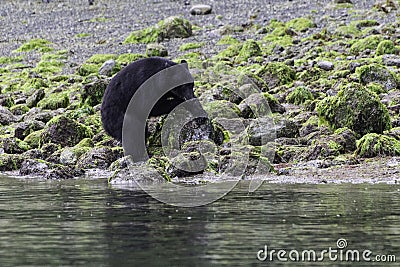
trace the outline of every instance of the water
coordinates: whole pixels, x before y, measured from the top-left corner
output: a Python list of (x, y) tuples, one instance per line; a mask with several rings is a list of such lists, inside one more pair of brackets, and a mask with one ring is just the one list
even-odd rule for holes
[[(248, 184), (242, 183), (232, 192), (222, 199), (210, 205), (197, 208), (177, 208), (158, 202), (139, 190), (133, 191), (117, 189), (108, 186), (105, 180), (37, 181), (0, 177), (0, 266), (42, 265), (71, 266), (233, 266), (310, 266), (349, 266), (350, 262), (326, 261), (321, 263), (277, 262), (262, 262), (257, 260), (257, 252), (268, 245), (268, 249), (309, 250), (337, 249), (336, 242), (339, 238), (347, 239), (348, 249), (371, 250), (373, 254), (395, 254), (400, 262), (400, 187), (396, 185), (377, 184), (343, 185), (265, 184), (254, 193), (248, 193)], [(360, 262), (351, 265), (366, 266), (399, 266), (395, 263), (376, 264)]]

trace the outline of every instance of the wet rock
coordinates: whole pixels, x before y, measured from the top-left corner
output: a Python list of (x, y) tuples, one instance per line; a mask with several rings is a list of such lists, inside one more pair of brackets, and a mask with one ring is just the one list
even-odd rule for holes
[(253, 94), (241, 102), (238, 106), (241, 112), (243, 118), (254, 118), (267, 115), (271, 114), (269, 112), (282, 114), (286, 111), (284, 106), (279, 103), (277, 99), (266, 93), (262, 94)]
[(48, 122), (45, 127), (40, 139), (40, 144), (53, 143), (58, 144), (62, 146), (73, 146), (75, 145), (84, 138), (91, 138), (93, 134), (90, 128), (67, 117), (63, 115), (59, 115)]
[(326, 137), (324, 138), (315, 140), (312, 144), (311, 146), (307, 147), (307, 149), (300, 155), (294, 157), (302, 161), (307, 161), (319, 159), (333, 158), (339, 155), (343, 151), (343, 147), (334, 140), (334, 138), (330, 137)]
[(203, 4), (199, 4), (197, 5), (193, 5), (190, 10), (190, 14), (195, 15), (203, 15), (210, 14), (212, 10), (212, 7), (209, 5)]
[(353, 152), (356, 148), (356, 136), (355, 132), (347, 128), (341, 128), (337, 130), (336, 130), (334, 135), (332, 136), (334, 137), (336, 142), (343, 147), (344, 152)]
[(394, 138), (389, 136), (373, 133), (369, 133), (364, 136), (359, 140), (357, 142), (357, 148), (355, 154), (361, 157), (367, 158), (379, 156), (396, 156), (400, 155), (400, 142)]
[(42, 175), (47, 171), (49, 170), (48, 162), (47, 164), (45, 161), (34, 159), (26, 159), (28, 160), (24, 160), (19, 171), (20, 175), (38, 175), (36, 176)]
[(44, 89), (40, 88), (36, 90), (35, 90), (33, 94), (27, 98), (26, 103), (26, 105), (30, 108), (35, 107), (39, 102), (40, 101), (45, 97), (45, 93)]
[(19, 171), (20, 175), (25, 175), (38, 176), (42, 177), (46, 179), (69, 179), (81, 176), (85, 173), (82, 170), (61, 165), (37, 159), (28, 159), (23, 162)]
[(38, 149), (31, 149), (27, 151), (22, 154), (22, 155), (24, 159), (44, 159), (43, 153), (42, 150)]
[(95, 148), (91, 149), (80, 157), (76, 165), (78, 168), (87, 169), (94, 168), (107, 169), (117, 158), (122, 157), (122, 152), (119, 150), (114, 149), (107, 147), (98, 147), (100, 148)]
[(284, 137), (291, 138), (297, 137), (299, 134), (299, 130), (296, 124), (292, 121), (285, 118), (276, 117), (274, 118), (260, 118), (252, 121), (249, 126), (247, 130), (248, 135), (249, 139), (249, 144), (255, 146), (259, 146), (267, 143), (272, 141), (276, 138)]
[(185, 177), (197, 174), (203, 173), (207, 166), (207, 161), (205, 157), (196, 151), (194, 152), (186, 153), (182, 153), (175, 157), (170, 160), (169, 165), (166, 169), (166, 171), (170, 177)]
[(113, 73), (113, 68), (115, 67), (116, 63), (116, 61), (112, 59), (105, 61), (101, 66), (98, 72), (100, 75), (107, 76), (111, 76)]
[(28, 150), (29, 149), (29, 145), (23, 141), (17, 138), (9, 136), (3, 136), (1, 137), (0, 138), (0, 148), (2, 149), (2, 153), (15, 154), (20, 154)]
[(64, 149), (63, 149), (60, 155), (60, 156), (59, 160), (61, 164), (68, 165), (75, 165), (80, 157), (84, 154), (90, 150), (90, 147), (71, 147), (73, 148), (68, 147)]
[(384, 65), (389, 66), (393, 66), (400, 67), (400, 57), (396, 55), (385, 55), (382, 57), (382, 61)]
[(372, 82), (374, 82), (380, 84), (385, 87), (386, 90), (390, 90), (396, 88), (398, 84), (397, 78), (394, 74), (384, 67), (376, 64), (372, 64), (370, 65), (362, 66), (356, 69), (356, 72), (362, 84), (366, 84)]
[(8, 125), (17, 120), (16, 118), (6, 107), (0, 106), (0, 124), (3, 125)]
[(14, 136), (22, 140), (26, 137), (33, 132), (43, 129), (45, 127), (45, 123), (44, 123), (40, 121), (32, 120), (33, 121), (26, 122), (22, 122), (15, 125), (15, 129)]
[(21, 166), (21, 165), (25, 158), (21, 155), (15, 154), (10, 154), (0, 153), (0, 171), (9, 171), (18, 170)]
[(27, 136), (24, 138), (24, 142), (25, 142), (32, 148), (38, 148), (40, 144), (40, 138), (43, 131), (43, 129), (41, 130), (35, 131), (31, 133)]
[(357, 134), (362, 136), (363, 135), (371, 132), (380, 133), (391, 128), (391, 125), (389, 113), (387, 109), (381, 102), (377, 95), (371, 92), (360, 84), (355, 83), (351, 83), (341, 88), (337, 96), (323, 98), (317, 106), (318, 115), (328, 122), (335, 129), (346, 127), (352, 130)]
[(134, 164), (133, 159), (132, 161), (131, 156), (125, 156), (123, 157), (118, 159), (111, 164), (109, 168), (110, 170), (115, 171), (121, 169), (127, 168), (128, 167), (132, 164)]
[(31, 108), (29, 112), (24, 115), (23, 118), (25, 122), (34, 121), (40, 121), (46, 123), (52, 119), (54, 117), (58, 115), (58, 112), (56, 111), (45, 111), (40, 108)]
[[(49, 143), (41, 146), (41, 150), (43, 155), (45, 159), (47, 159), (53, 155), (54, 153), (60, 149), (60, 145), (58, 145), (53, 143)], [(59, 162), (58, 159), (53, 162)]]
[(228, 101), (224, 100), (216, 100), (211, 102), (203, 103), (202, 105), (204, 109), (211, 118), (237, 118), (241, 113), (241, 112), (237, 105)]
[[(165, 183), (167, 179), (164, 178), (163, 175), (158, 172), (157, 168), (151, 167), (148, 163), (140, 162), (129, 164), (129, 167), (123, 168), (119, 168), (108, 178), (109, 184), (127, 184), (131, 185), (146, 184), (154, 184)], [(155, 166), (160, 166), (160, 164), (156, 163)]]
[(168, 56), (168, 52), (165, 46), (164, 46), (160, 44), (148, 44), (146, 47), (146, 55), (149, 57), (156, 56), (160, 57), (164, 57)]
[(299, 134), (301, 138), (302, 137), (309, 135), (310, 133), (318, 131), (319, 127), (318, 128), (319, 120), (317, 116), (312, 116), (303, 124), (299, 130)]
[(91, 106), (94, 106), (100, 104), (105, 91), (109, 83), (109, 79), (98, 79), (90, 83), (86, 84), (82, 87), (81, 94), (82, 103), (87, 104)]
[(328, 71), (333, 70), (334, 68), (334, 64), (332, 62), (328, 61), (319, 61), (317, 64), (317, 66), (321, 69)]

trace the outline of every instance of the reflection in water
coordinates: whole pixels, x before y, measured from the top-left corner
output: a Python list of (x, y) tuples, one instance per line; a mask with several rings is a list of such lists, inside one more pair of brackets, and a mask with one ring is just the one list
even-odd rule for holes
[[(273, 265), (269, 262), (257, 262), (256, 253), (266, 245), (272, 249), (300, 250), (311, 249), (318, 251), (331, 247), (336, 248), (336, 239), (343, 238), (347, 239), (349, 249), (370, 250), (375, 254), (396, 254), (400, 249), (400, 214), (399, 199), (400, 187), (392, 185), (287, 185), (265, 184), (254, 193), (248, 193), (248, 183), (242, 183), (232, 192), (222, 199), (210, 205), (196, 208), (177, 208), (158, 202), (141, 191), (132, 191), (109, 188), (104, 180), (43, 181), (15, 179), (0, 177), (0, 266), (25, 265), (88, 265), (117, 266), (121, 265), (150, 266), (194, 266), (227, 265), (232, 266)], [(350, 264), (326, 262), (317, 264), (329, 266)], [(358, 266), (371, 266), (371, 263), (358, 263)], [(274, 262), (273, 266), (289, 264)], [(292, 262), (292, 266), (302, 265)]]

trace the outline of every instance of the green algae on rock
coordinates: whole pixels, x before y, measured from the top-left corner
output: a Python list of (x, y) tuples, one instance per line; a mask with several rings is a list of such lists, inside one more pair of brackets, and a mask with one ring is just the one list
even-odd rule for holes
[(395, 54), (399, 51), (398, 50), (393, 42), (389, 40), (384, 40), (379, 43), (376, 50), (376, 55), (378, 56), (386, 54)]
[(360, 82), (363, 84), (367, 84), (372, 82), (377, 83), (383, 86), (386, 90), (390, 90), (396, 88), (398, 85), (398, 80), (394, 73), (393, 73), (383, 66), (382, 66), (375, 64), (371, 64), (369, 65), (361, 66), (356, 69), (356, 73), (359, 78)]
[(254, 40), (250, 39), (250, 40), (245, 41), (241, 48), (239, 53), (235, 59), (236, 62), (241, 62), (246, 61), (250, 58), (252, 57), (261, 56), (262, 54), (261, 49), (258, 43)]
[(44, 98), (37, 103), (37, 106), (44, 109), (50, 109), (52, 110), (60, 108), (65, 108), (69, 105), (70, 101), (69, 99), (68, 92), (62, 92), (58, 93), (53, 93)]
[(382, 40), (383, 39), (382, 36), (378, 35), (371, 35), (369, 36), (368, 36), (355, 42), (350, 48), (350, 52), (354, 54), (357, 54), (362, 52), (366, 50), (367, 49), (375, 50), (378, 46), (379, 44)]
[(288, 84), (294, 81), (296, 74), (296, 73), (291, 67), (286, 65), (286, 64), (278, 62), (270, 62), (265, 65), (261, 66), (259, 69), (254, 72), (254, 75), (258, 76), (260, 78), (267, 84), (269, 88), (273, 88), (282, 85)]
[(92, 138), (93, 134), (90, 128), (67, 117), (63, 115), (58, 115), (60, 116), (55, 117), (48, 122), (40, 137), (40, 145), (43, 146), (44, 144), (51, 143), (59, 144), (62, 146), (73, 146), (80, 142), (83, 138)]
[(357, 83), (350, 83), (350, 84), (343, 86), (337, 95), (332, 97), (327, 97), (318, 103), (317, 110), (320, 119), (327, 121), (334, 129), (345, 127), (347, 127), (362, 136), (368, 133), (380, 133), (391, 128), (390, 116), (386, 107), (381, 102), (378, 96), (361, 85)]
[(379, 156), (400, 156), (400, 141), (392, 137), (384, 135), (373, 133), (364, 135), (360, 140), (357, 141), (357, 148), (355, 154), (361, 157), (369, 158)]
[(192, 27), (191, 23), (187, 20), (179, 17), (173, 16), (160, 21), (156, 26), (152, 26), (141, 30), (134, 31), (125, 39), (124, 44), (132, 43), (134, 44), (138, 43), (142, 43), (146, 44), (151, 43), (160, 42), (166, 39), (177, 38), (186, 38), (192, 36)]
[(201, 42), (197, 43), (187, 43), (183, 44), (179, 47), (179, 51), (185, 51), (199, 48), (203, 47), (205, 43), (204, 42)]
[(291, 93), (290, 92), (286, 98), (286, 101), (293, 104), (299, 105), (304, 103), (308, 100), (314, 100), (314, 96), (312, 94), (310, 90), (303, 86), (298, 86), (300, 87), (296, 87)]
[(14, 52), (27, 52), (35, 50), (42, 53), (47, 52), (53, 51), (54, 49), (49, 46), (51, 43), (50, 41), (43, 39), (31, 39), (31, 40), (21, 45), (18, 49), (14, 50)]

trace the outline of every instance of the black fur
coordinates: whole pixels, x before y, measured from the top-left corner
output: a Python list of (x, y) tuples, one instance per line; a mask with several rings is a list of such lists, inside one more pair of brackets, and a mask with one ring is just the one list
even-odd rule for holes
[[(107, 88), (104, 94), (101, 109), (101, 116), (103, 127), (109, 135), (120, 141), (122, 140), (122, 129), (125, 112), (132, 97), (141, 85), (152, 76), (162, 70), (177, 64), (169, 60), (158, 57), (152, 57), (135, 61), (126, 67), (113, 78)], [(190, 83), (175, 88), (164, 95), (154, 106), (150, 114), (152, 116), (157, 116), (170, 113), (176, 106), (190, 99), (195, 98), (193, 91), (194, 84)]]

